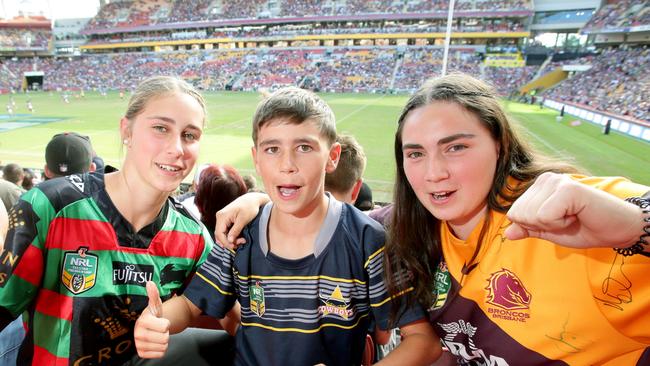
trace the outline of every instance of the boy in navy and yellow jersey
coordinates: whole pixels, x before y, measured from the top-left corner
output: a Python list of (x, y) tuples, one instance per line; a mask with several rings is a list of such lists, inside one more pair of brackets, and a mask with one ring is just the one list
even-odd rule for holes
[[(335, 141), (336, 134), (333, 114), (328, 105), (314, 94), (297, 88), (284, 88), (263, 100), (258, 107), (253, 122), (253, 159), (271, 200), (245, 231), (246, 243), (235, 252), (216, 246), (190, 283), (184, 295), (170, 300), (161, 305), (154, 286), (149, 285), (151, 303), (136, 323), (135, 337), (139, 355), (145, 358), (162, 357), (168, 345), (168, 334), (180, 331), (194, 318), (202, 313), (222, 319), (237, 300), (241, 305), (241, 326), (236, 335), (236, 365), (343, 365), (360, 364), (370, 313), (381, 329), (388, 329), (390, 302), (383, 276), (384, 233), (380, 226), (350, 205), (341, 203), (324, 191), (325, 174), (335, 169), (341, 148)], [(440, 355), (440, 345), (427, 322), (422, 308), (403, 308), (398, 322), (404, 337), (402, 344), (382, 362), (400, 364), (429, 364)]]

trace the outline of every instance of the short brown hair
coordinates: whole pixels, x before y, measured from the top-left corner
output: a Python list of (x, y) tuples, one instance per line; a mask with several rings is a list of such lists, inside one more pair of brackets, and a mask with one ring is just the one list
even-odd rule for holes
[(253, 118), (253, 128), (252, 137), (255, 144), (257, 145), (257, 139), (260, 128), (269, 121), (279, 118), (283, 118), (292, 124), (300, 124), (308, 120), (314, 121), (319, 128), (321, 135), (326, 138), (330, 145), (334, 144), (336, 137), (336, 130), (334, 113), (325, 101), (312, 92), (295, 87), (285, 87), (276, 91), (261, 101), (258, 105)]
[(340, 134), (335, 141), (341, 144), (341, 151), (339, 161), (335, 171), (326, 175), (325, 180), (325, 189), (331, 192), (344, 193), (350, 190), (358, 180), (362, 177), (366, 164), (366, 156), (362, 147), (354, 137), (355, 136)]

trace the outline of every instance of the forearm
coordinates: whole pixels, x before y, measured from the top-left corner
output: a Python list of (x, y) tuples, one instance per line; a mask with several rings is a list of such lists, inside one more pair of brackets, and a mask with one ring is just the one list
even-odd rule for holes
[(388, 354), (386, 358), (382, 359), (377, 365), (389, 366), (390, 365), (429, 365), (436, 361), (441, 355), (440, 345), (434, 339), (422, 334), (413, 334), (403, 339), (399, 346)]
[(173, 334), (179, 333), (188, 327), (200, 317), (202, 311), (184, 296), (175, 296), (163, 303), (162, 308), (162, 317), (168, 319), (170, 323), (169, 332)]

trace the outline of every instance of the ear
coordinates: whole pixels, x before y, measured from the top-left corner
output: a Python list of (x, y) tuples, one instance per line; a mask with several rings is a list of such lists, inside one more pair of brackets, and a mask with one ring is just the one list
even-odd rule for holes
[(54, 175), (48, 167), (46, 163), (44, 167), (44, 173), (47, 178), (50, 179), (54, 178)]
[(131, 131), (131, 124), (129, 120), (125, 117), (122, 117), (120, 121), (120, 133), (121, 139), (119, 140), (123, 141), (126, 139), (130, 139), (132, 134)]
[(329, 151), (329, 155), (326, 167), (326, 173), (331, 173), (335, 171), (340, 157), (341, 151), (341, 147), (340, 143), (336, 142), (331, 146), (331, 147)]
[(362, 186), (363, 180), (360, 178), (359, 178), (354, 185), (351, 192), (351, 197), (352, 203), (356, 202), (357, 199), (361, 188)]
[(97, 168), (96, 169), (96, 164), (93, 162), (92, 161), (89, 168), (89, 172), (95, 172)]
[(257, 151), (255, 146), (252, 146), (251, 149), (252, 156), (257, 174), (261, 176), (257, 158)]

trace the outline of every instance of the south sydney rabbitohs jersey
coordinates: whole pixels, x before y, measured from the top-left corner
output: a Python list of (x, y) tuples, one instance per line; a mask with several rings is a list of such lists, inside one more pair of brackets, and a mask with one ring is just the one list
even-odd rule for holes
[[(534, 238), (512, 241), (506, 239), (503, 233), (510, 223), (504, 213), (490, 212), (491, 222), (486, 234), (487, 239), (477, 257), (478, 265), (463, 277), (461, 270), (472, 256), (481, 228), (479, 224), (465, 241), (456, 238), (445, 223), (441, 223), (441, 235), (444, 257), (434, 276), (437, 299), (430, 309), (430, 320), (442, 342), (458, 359), (461, 365), (491, 365), (495, 366), (516, 365), (649, 365), (650, 361), (644, 351), (650, 343), (650, 284), (648, 280), (650, 257), (642, 255), (623, 257), (610, 248), (592, 249), (572, 249)], [(589, 178), (573, 176), (576, 180), (621, 197), (644, 196), (650, 189), (619, 178)]]
[(115, 207), (106, 193), (103, 173), (91, 173), (60, 178), (44, 182), (24, 195), (10, 213), (10, 228), (0, 262), (0, 322), (2, 326), (22, 313), (28, 332), (19, 354), (18, 365), (120, 365), (134, 357), (133, 329), (136, 319), (147, 305), (145, 282), (151, 280), (158, 284), (163, 301), (182, 290), (188, 278), (205, 259), (213, 245), (207, 231), (170, 198), (153, 222), (136, 233)]

